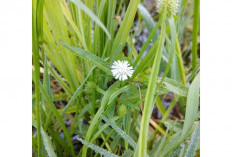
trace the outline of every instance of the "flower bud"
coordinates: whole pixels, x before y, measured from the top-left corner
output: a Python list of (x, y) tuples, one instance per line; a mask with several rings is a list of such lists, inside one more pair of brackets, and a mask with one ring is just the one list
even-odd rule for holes
[(88, 81), (86, 85), (88, 89), (92, 89), (96, 88), (96, 84), (94, 82), (90, 81), (89, 82)]
[(126, 106), (122, 104), (122, 105), (119, 106), (118, 111), (118, 115), (122, 117), (126, 115), (127, 113), (127, 107)]

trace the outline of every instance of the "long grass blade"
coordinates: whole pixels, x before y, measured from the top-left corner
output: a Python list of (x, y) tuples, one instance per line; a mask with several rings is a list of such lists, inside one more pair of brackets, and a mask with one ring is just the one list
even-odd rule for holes
[(148, 87), (145, 99), (143, 114), (141, 122), (140, 132), (139, 139), (138, 148), (138, 152), (137, 156), (140, 157), (146, 156), (147, 146), (147, 137), (149, 121), (152, 111), (153, 102), (156, 89), (156, 81), (157, 83), (159, 69), (162, 55), (164, 42), (165, 33), (166, 23), (166, 15), (167, 7), (165, 4), (165, 8), (164, 11), (162, 15), (161, 34), (158, 45), (155, 58), (153, 64), (150, 78), (148, 83)]
[(118, 156), (113, 154), (106, 150), (99, 147), (98, 146), (88, 142), (82, 139), (77, 137), (77, 141), (78, 140), (83, 144), (95, 151), (95, 152), (100, 154), (101, 155), (105, 157), (118, 157)]
[(90, 17), (102, 28), (107, 35), (110, 40), (111, 38), (111, 36), (108, 30), (107, 29), (97, 16), (84, 4), (79, 0), (69, 0), (71, 1), (81, 9)]
[(185, 155), (185, 157), (194, 157), (195, 155), (195, 153), (200, 141), (200, 122), (198, 122), (198, 123), (195, 130), (192, 135), (191, 138), (190, 144), (189, 145), (187, 149), (187, 151)]
[(187, 96), (188, 92), (188, 87), (179, 82), (176, 81), (172, 79), (166, 78), (165, 78), (163, 83), (166, 89), (167, 89), (172, 92), (181, 96)]
[(58, 111), (53, 103), (52, 99), (49, 96), (47, 92), (48, 91), (45, 91), (43, 86), (40, 83), (40, 90), (44, 97), (46, 101), (47, 101), (50, 108), (57, 119), (57, 120), (61, 127), (64, 133), (64, 134), (68, 141), (71, 151), (73, 157), (75, 156), (74, 148), (73, 147), (70, 136), (69, 135), (65, 125)]
[(128, 135), (120, 128), (115, 124), (116, 123), (109, 120), (109, 119), (102, 115), (101, 114), (101, 119), (102, 119), (107, 123), (114, 129), (115, 129), (115, 130), (121, 137), (122, 138), (126, 141), (135, 149), (137, 144), (136, 143), (132, 138)]
[(183, 130), (182, 137), (183, 139), (192, 127), (194, 122), (197, 117), (197, 113), (199, 104), (199, 99), (200, 81), (200, 74), (198, 74), (193, 81), (189, 89), (188, 95), (187, 98), (186, 112), (185, 116), (185, 120)]
[(52, 143), (49, 137), (43, 129), (41, 126), (41, 133), (43, 140), (44, 145), (46, 150), (49, 157), (56, 157), (56, 155), (52, 146)]
[(118, 31), (114, 40), (113, 45), (111, 50), (110, 61), (114, 55), (114, 54), (116, 51), (121, 42), (124, 45), (126, 41), (128, 36), (134, 20), (135, 15), (137, 10), (137, 6), (138, 6), (140, 0), (131, 0), (128, 7), (122, 22)]
[(194, 15), (193, 26), (192, 41), (192, 70), (194, 70), (197, 64), (197, 46), (198, 42), (197, 44), (198, 35), (199, 19), (199, 12), (200, 0), (194, 0), (194, 13), (193, 17)]
[(84, 59), (88, 60), (92, 62), (98, 67), (102, 69), (104, 71), (109, 75), (111, 75), (112, 74), (110, 70), (109, 64), (107, 62), (93, 54), (82, 49), (68, 45), (68, 44), (62, 41), (60, 41), (61, 44), (72, 52), (73, 54), (83, 58)]

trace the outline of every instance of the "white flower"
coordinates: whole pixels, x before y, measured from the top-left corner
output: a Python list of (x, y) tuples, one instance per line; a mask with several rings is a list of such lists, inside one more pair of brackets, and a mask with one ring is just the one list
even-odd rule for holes
[(113, 75), (116, 78), (114, 79), (119, 79), (121, 81), (127, 80), (129, 75), (129, 77), (131, 77), (134, 71), (132, 65), (131, 67), (128, 61), (124, 61), (116, 60), (118, 61), (114, 61), (113, 65), (110, 67), (112, 68), (111, 71)]

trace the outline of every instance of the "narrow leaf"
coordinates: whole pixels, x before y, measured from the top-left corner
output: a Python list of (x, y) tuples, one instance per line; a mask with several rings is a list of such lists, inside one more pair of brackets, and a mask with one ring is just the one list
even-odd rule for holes
[(185, 157), (194, 157), (195, 155), (195, 153), (199, 144), (200, 140), (200, 122), (198, 122), (198, 123), (195, 130), (192, 135), (191, 138), (191, 139), (190, 143), (187, 149), (187, 154), (186, 152)]
[(132, 157), (134, 154), (134, 152), (130, 150), (126, 150), (122, 156), (120, 157)]
[(172, 92), (181, 96), (187, 96), (188, 92), (188, 87), (179, 82), (172, 79), (166, 78), (165, 78), (163, 83), (165, 86), (165, 88)]
[(187, 98), (187, 102), (185, 118), (184, 126), (182, 134), (182, 138), (186, 136), (186, 135), (192, 127), (195, 119), (197, 118), (197, 114), (199, 103), (199, 98), (200, 80), (200, 74), (198, 74), (193, 81), (189, 89), (188, 95)]
[(115, 129), (116, 132), (126, 141), (135, 149), (137, 144), (136, 143), (132, 138), (128, 135), (120, 128), (115, 124), (116, 123), (109, 120), (109, 119), (102, 115), (101, 114), (101, 118), (107, 123), (114, 129)]
[(100, 68), (107, 73), (107, 74), (112, 75), (110, 69), (110, 68), (107, 62), (93, 54), (82, 49), (68, 45), (68, 44), (62, 41), (60, 41), (61, 44), (68, 49), (75, 55), (87, 60), (88, 60), (92, 62), (98, 67)]
[[(139, 3), (138, 8), (143, 18), (147, 28), (150, 34), (152, 31), (154, 27), (155, 29), (156, 24), (149, 12), (141, 3), (140, 5)], [(156, 40), (157, 38), (157, 33), (153, 38), (153, 40)]]
[(81, 9), (90, 17), (102, 28), (107, 35), (109, 39), (111, 39), (111, 35), (110, 34), (104, 25), (96, 15), (84, 4), (79, 0), (70, 0)]
[(49, 137), (45, 132), (41, 126), (41, 133), (44, 145), (46, 150), (49, 157), (56, 157), (56, 155), (53, 149), (52, 144), (52, 143)]
[(78, 140), (83, 144), (95, 151), (95, 152), (100, 154), (101, 155), (105, 156), (106, 157), (117, 157), (119, 156), (115, 155), (104, 149), (99, 147), (99, 146), (93, 144), (85, 141), (85, 140), (82, 139), (77, 137), (77, 141)]
[(137, 7), (139, 3), (140, 0), (131, 0), (128, 7), (125, 15), (118, 31), (115, 38), (112, 48), (111, 53), (111, 57), (110, 57), (112, 60), (112, 56), (113, 58), (115, 52), (121, 42), (124, 45), (128, 37), (130, 30), (132, 26), (137, 9)]

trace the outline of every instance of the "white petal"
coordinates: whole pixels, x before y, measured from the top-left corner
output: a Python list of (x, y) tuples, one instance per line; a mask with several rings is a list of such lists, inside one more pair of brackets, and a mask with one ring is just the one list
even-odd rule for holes
[(119, 72), (115, 77), (115, 79), (118, 79), (120, 76)]
[(132, 77), (132, 74), (128, 74), (130, 73), (126, 74), (130, 77)]
[(121, 82), (122, 78), (122, 75), (119, 75), (119, 79)]
[(128, 79), (127, 75), (125, 74), (124, 74), (122, 79), (123, 81)]

